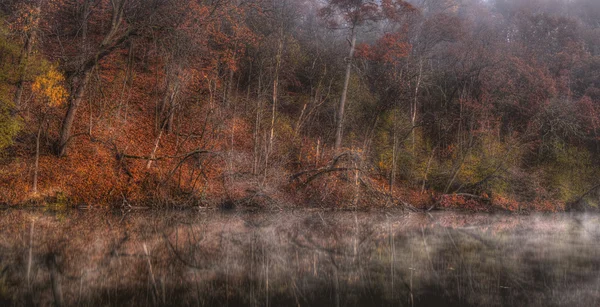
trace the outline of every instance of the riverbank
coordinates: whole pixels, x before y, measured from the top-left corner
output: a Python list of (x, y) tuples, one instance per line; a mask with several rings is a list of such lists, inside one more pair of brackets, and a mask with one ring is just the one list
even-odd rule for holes
[(119, 202), (109, 203), (75, 203), (62, 193), (52, 196), (36, 196), (18, 204), (0, 203), (0, 209), (47, 209), (52, 211), (77, 210), (111, 210), (115, 209), (128, 211), (161, 210), (187, 210), (237, 212), (256, 212), (261, 213), (285, 211), (328, 212), (405, 212), (420, 213), (446, 211), (472, 213), (495, 213), (528, 214), (535, 212), (565, 212), (569, 211), (582, 212), (598, 212), (598, 208), (590, 206), (583, 202), (576, 204), (556, 205), (552, 207), (541, 207), (537, 204), (520, 204), (497, 202), (493, 199), (470, 194), (453, 194), (437, 195), (433, 193), (421, 198), (421, 202), (415, 203), (409, 203), (400, 199), (393, 199), (386, 194), (375, 200), (371, 199), (367, 207), (362, 201), (359, 205), (351, 204), (325, 205), (316, 203), (312, 200), (305, 200), (295, 195), (287, 195), (287, 202), (279, 201), (265, 194), (254, 192), (244, 197), (233, 199), (211, 199), (188, 198), (184, 201), (178, 202), (174, 200), (149, 200), (129, 201), (125, 199)]
[[(404, 173), (392, 174), (388, 166), (379, 163), (374, 152), (367, 152), (359, 147), (346, 148), (339, 152), (321, 143), (319, 138), (286, 138), (281, 134), (272, 153), (258, 152), (252, 134), (250, 114), (234, 116), (221, 110), (222, 121), (217, 125), (213, 120), (196, 124), (205, 129), (215, 129), (208, 139), (191, 142), (193, 135), (170, 134), (159, 139), (155, 137), (149, 110), (140, 109), (139, 114), (132, 112), (130, 119), (122, 128), (127, 132), (114, 139), (108, 128), (99, 127), (92, 135), (83, 133), (71, 141), (71, 149), (66, 156), (56, 157), (51, 141), (57, 137), (50, 132), (40, 148), (39, 161), (32, 155), (34, 131), (24, 130), (21, 138), (0, 157), (0, 203), (16, 206), (121, 207), (194, 207), (227, 208), (241, 207), (259, 210), (277, 210), (283, 208), (313, 208), (361, 210), (393, 208), (416, 211), (451, 209), (475, 212), (560, 212), (575, 209), (579, 211), (596, 210), (599, 191), (579, 184), (576, 189), (554, 188), (551, 182), (544, 179), (543, 168), (529, 174), (520, 169), (505, 167), (502, 161), (492, 169), (475, 170), (476, 165), (465, 165), (465, 160), (453, 172), (449, 172), (450, 158), (429, 156), (431, 164), (444, 162), (446, 166), (421, 170), (415, 165)], [(201, 117), (212, 112), (199, 106), (189, 116)], [(86, 123), (80, 122), (77, 129), (86, 129)], [(127, 133), (136, 131), (138, 137), (133, 138)], [(505, 175), (508, 170), (519, 176)]]

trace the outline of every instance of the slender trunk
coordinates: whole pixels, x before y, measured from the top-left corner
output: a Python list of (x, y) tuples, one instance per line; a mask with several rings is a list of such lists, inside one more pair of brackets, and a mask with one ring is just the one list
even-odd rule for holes
[(392, 163), (389, 181), (389, 188), (390, 198), (393, 199), (393, 187), (395, 183), (396, 172), (397, 164), (398, 139), (398, 114), (399, 110), (397, 108), (394, 112), (394, 119), (393, 138), (392, 159)]
[(419, 72), (415, 88), (413, 106), (412, 104), (411, 124), (413, 128), (412, 133), (412, 148), (414, 154), (416, 139), (415, 134), (415, 130), (414, 128), (416, 124), (417, 113), (418, 103), (418, 93), (420, 88), (422, 77), (422, 59), (420, 59), (419, 62)]
[(316, 151), (315, 158), (315, 167), (318, 167), (319, 163), (320, 149), (320, 138), (318, 138), (317, 141)]
[(90, 1), (88, 0), (84, 0), (83, 6), (82, 19), (81, 29), (82, 47), (84, 50), (84, 54), (86, 50), (87, 35), (88, 31), (88, 19), (90, 12)]
[[(355, 181), (354, 186), (355, 190), (353, 202), (353, 205), (356, 209), (358, 205), (360, 197), (360, 185), (359, 170), (358, 172), (359, 166), (356, 162), (352, 162), (355, 169), (354, 174), (354, 179)], [(355, 258), (357, 254), (357, 241), (355, 241), (355, 246), (354, 248)]]
[(305, 103), (298, 118), (295, 129), (294, 130), (294, 138), (298, 137), (300, 132), (300, 130), (302, 123), (303, 118), (308, 106), (308, 103)]
[(33, 185), (32, 189), (34, 194), (38, 194), (37, 186), (38, 188), (38, 174), (39, 166), (40, 146), (40, 140), (42, 129), (43, 124), (41, 122), (40, 125), (38, 129), (36, 140), (36, 148), (35, 159), (34, 170)]
[(278, 44), (278, 48), (276, 58), (276, 64), (273, 82), (272, 99), (272, 111), (270, 133), (269, 138), (269, 142), (266, 155), (265, 162), (265, 179), (267, 175), (267, 170), (270, 156), (273, 150), (274, 135), (275, 123), (277, 111), (278, 97), (279, 79), (279, 75), (281, 66), (284, 43), (283, 24), (280, 27), (280, 32)]
[(282, 52), (283, 46), (283, 38), (280, 38), (277, 56), (276, 59), (276, 63), (275, 76), (273, 81), (272, 108), (271, 128), (270, 132), (269, 145), (269, 152), (273, 151), (272, 150), (274, 137), (274, 128), (275, 124), (276, 112), (278, 101), (279, 74), (281, 63)]
[(161, 127), (159, 134), (155, 141), (155, 145), (146, 166), (146, 169), (150, 169), (151, 165), (152, 165), (153, 159), (155, 159), (156, 152), (158, 148), (164, 129)]
[(349, 56), (346, 61), (347, 61), (346, 71), (343, 88), (338, 110), (337, 117), (336, 135), (335, 146), (335, 151), (338, 152), (341, 148), (343, 133), (343, 124), (344, 112), (346, 103), (347, 95), (351, 73), (352, 67), (352, 60), (354, 56), (355, 49), (356, 43), (356, 29), (352, 27), (351, 34), (351, 38)]
[[(231, 69), (230, 68), (227, 84), (227, 88), (225, 98), (225, 103), (226, 108), (229, 108), (231, 106), (233, 93), (233, 83), (234, 71)], [(234, 52), (234, 56), (233, 61), (236, 61), (235, 54)]]
[(166, 83), (165, 86), (165, 91), (161, 101), (160, 108), (156, 116), (156, 120), (155, 124), (157, 129), (162, 129), (166, 128), (168, 124), (168, 120), (169, 116), (168, 113), (170, 110), (170, 105), (172, 90), (172, 79), (171, 75), (172, 73), (170, 69), (166, 67), (165, 72), (166, 77), (165, 78)]
[[(133, 78), (134, 50), (134, 43), (129, 45), (127, 65), (125, 76), (123, 79), (123, 84), (120, 95), (119, 100), (116, 116), (115, 117), (120, 120), (121, 118), (121, 111), (124, 104), (126, 109), (128, 102), (130, 95), (131, 97), (132, 84), (131, 79)], [(129, 86), (129, 92), (127, 98), (125, 98), (125, 94), (128, 84)], [(124, 121), (126, 121), (127, 113), (123, 117)]]
[(254, 75), (253, 74), (254, 61), (253, 60), (250, 64), (248, 75), (247, 83), (246, 96), (246, 101), (249, 101), (250, 99), (251, 88), (252, 79)]
[(169, 118), (168, 118), (166, 130), (167, 134), (171, 134), (173, 132), (173, 128), (175, 109), (175, 105), (172, 105), (172, 108), (170, 112), (169, 113)]
[(177, 96), (179, 93), (180, 83), (179, 76), (174, 82), (169, 98), (169, 108), (167, 120), (165, 129), (168, 135), (169, 134), (173, 132), (173, 127), (174, 117), (177, 106)]
[[(392, 168), (390, 173), (389, 186), (389, 192), (391, 200), (393, 201), (393, 187), (395, 183), (397, 165), (397, 161), (399, 142), (398, 137), (399, 123), (400, 101), (397, 101), (397, 106), (394, 111), (393, 139), (392, 162)], [(400, 79), (402, 79), (403, 73), (403, 69), (400, 72)], [(412, 128), (414, 132), (414, 121), (413, 126)]]
[(425, 190), (427, 181), (428, 181), (428, 174), (430, 170), (432, 161), (434, 157), (437, 147), (434, 147), (432, 151), (428, 160), (428, 161), (423, 178), (421, 189), (421, 194), (423, 194)]
[(254, 175), (258, 174), (258, 170), (260, 162), (260, 143), (259, 139), (261, 122), (262, 120), (262, 97), (261, 93), (262, 89), (262, 66), (259, 72), (257, 92), (257, 102), (255, 123), (254, 132), (253, 139), (254, 137), (254, 154), (253, 173)]
[[(232, 102), (233, 90), (234, 69), (230, 67), (228, 67), (229, 73), (226, 86), (223, 90), (223, 101), (226, 108), (230, 108)], [(238, 59), (237, 58), (237, 41), (235, 41), (234, 44), (233, 49), (234, 49), (233, 53), (232, 62), (236, 63)]]

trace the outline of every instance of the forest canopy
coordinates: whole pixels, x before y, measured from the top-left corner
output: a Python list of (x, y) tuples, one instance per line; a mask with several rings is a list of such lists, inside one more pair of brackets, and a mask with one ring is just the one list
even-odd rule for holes
[(67, 200), (73, 204), (122, 204), (136, 203), (206, 205), (229, 203), (274, 207), (286, 204), (328, 207), (369, 207), (373, 206), (491, 208), (562, 211), (575, 202), (597, 207), (600, 166), (600, 2), (596, 0), (188, 0), (7, 0), (0, 2), (0, 202), (15, 204)]

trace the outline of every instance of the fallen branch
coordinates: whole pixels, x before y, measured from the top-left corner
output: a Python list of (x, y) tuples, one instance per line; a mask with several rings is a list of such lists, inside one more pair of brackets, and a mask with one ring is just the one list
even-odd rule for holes
[(195, 150), (184, 154), (172, 156), (162, 156), (158, 157), (146, 156), (128, 155), (130, 154), (121, 153), (118, 155), (120, 159), (126, 158), (131, 159), (147, 160), (154, 161), (158, 161), (170, 159), (185, 159), (189, 157), (194, 155), (205, 154), (219, 155), (219, 153), (205, 150)]
[(289, 181), (293, 182), (302, 176), (312, 173), (317, 173), (311, 176), (310, 176), (306, 183), (307, 183), (315, 179), (313, 177), (332, 172), (349, 171), (355, 170), (362, 171), (361, 169), (354, 167), (352, 168), (336, 167), (340, 162), (343, 158), (347, 157), (352, 158), (349, 160), (361, 160), (351, 152), (345, 152), (336, 156), (324, 167), (313, 169), (305, 170), (297, 173), (291, 176)]
[(409, 210), (409, 211), (416, 212), (421, 212), (424, 210), (419, 209), (408, 203), (402, 200), (397, 201), (405, 208)]
[(356, 171), (362, 172), (362, 170), (358, 168), (339, 168), (323, 167), (325, 168), (321, 168), (303, 171), (295, 174), (290, 177), (290, 182), (293, 182), (297, 180), (302, 176), (308, 174), (312, 173), (314, 174), (310, 175), (302, 185), (304, 186), (311, 182), (320, 176), (329, 173), (333, 172)]
[(573, 202), (572, 203), (572, 204), (576, 204), (580, 202), (588, 195), (599, 188), (600, 188), (600, 183), (599, 183), (588, 190), (584, 193), (578, 198)]
[(483, 200), (487, 200), (488, 199), (482, 196), (477, 195), (468, 193), (456, 193), (454, 194), (446, 194), (442, 196), (449, 195), (453, 195), (472, 198)]

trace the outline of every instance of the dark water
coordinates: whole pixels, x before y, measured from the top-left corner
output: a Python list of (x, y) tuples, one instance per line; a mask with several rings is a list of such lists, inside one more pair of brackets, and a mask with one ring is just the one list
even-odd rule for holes
[(204, 212), (139, 212), (126, 214), (101, 212), (57, 212), (0, 210), (0, 306), (22, 305), (63, 306), (147, 306), (160, 305), (225, 306), (547, 306), (599, 306), (600, 299), (600, 216), (559, 214), (522, 216), (461, 214), (455, 213), (417, 214), (291, 212), (260, 214)]

